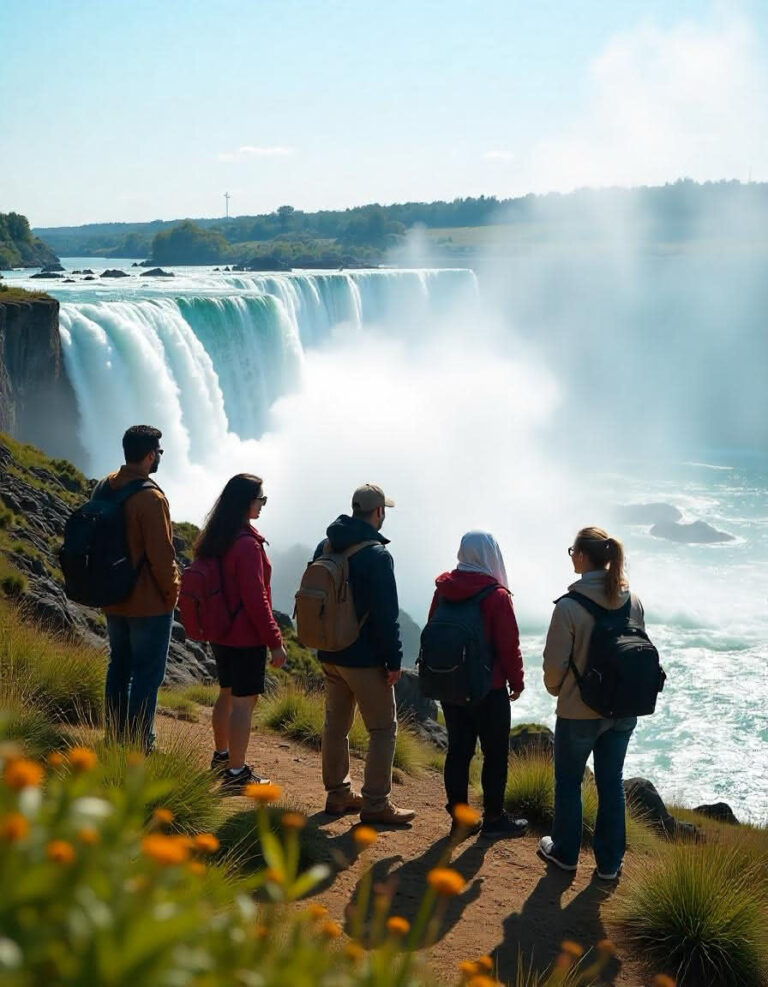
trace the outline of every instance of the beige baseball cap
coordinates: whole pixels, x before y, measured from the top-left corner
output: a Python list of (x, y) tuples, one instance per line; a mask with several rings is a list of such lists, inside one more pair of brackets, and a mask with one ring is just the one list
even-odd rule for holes
[(352, 507), (367, 514), (380, 507), (395, 507), (395, 502), (391, 499), (386, 497), (382, 488), (375, 484), (367, 483), (358, 487), (355, 491), (352, 498)]

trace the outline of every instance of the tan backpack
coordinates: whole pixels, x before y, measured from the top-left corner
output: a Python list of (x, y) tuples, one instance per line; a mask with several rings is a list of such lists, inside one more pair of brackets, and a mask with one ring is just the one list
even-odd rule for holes
[(372, 540), (360, 542), (341, 552), (333, 552), (330, 542), (326, 539), (322, 554), (308, 564), (295, 597), (294, 615), (297, 625), (297, 632), (300, 642), (308, 647), (331, 652), (340, 651), (351, 645), (358, 637), (368, 614), (358, 621), (349, 580), (349, 559), (361, 549), (380, 543)]

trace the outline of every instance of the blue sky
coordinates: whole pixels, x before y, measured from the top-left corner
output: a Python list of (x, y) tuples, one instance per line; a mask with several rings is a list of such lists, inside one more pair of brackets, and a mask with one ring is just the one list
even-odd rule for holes
[(232, 214), (263, 212), (285, 203), (307, 209), (484, 194), (505, 196), (585, 185), (656, 183), (681, 176), (768, 179), (768, 5), (762, 0), (727, 3), (651, 0), (242, 0), (0, 0), (0, 135), (0, 211), (21, 210), (38, 226), (223, 214), (223, 192), (230, 190)]

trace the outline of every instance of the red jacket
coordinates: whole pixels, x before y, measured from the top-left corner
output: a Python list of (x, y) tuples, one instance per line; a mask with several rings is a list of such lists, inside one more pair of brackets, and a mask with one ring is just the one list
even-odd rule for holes
[[(493, 647), (495, 658), (493, 670), (492, 688), (504, 688), (507, 682), (512, 690), (519, 693), (524, 687), (523, 661), (519, 644), (519, 633), (510, 594), (504, 587), (500, 586), (480, 602), (487, 638)], [(495, 582), (494, 578), (485, 574), (455, 570), (441, 574), (436, 580), (436, 589), (429, 613), (431, 617), (441, 597), (448, 600), (459, 601), (474, 595)]]
[(264, 548), (264, 538), (251, 526), (244, 527), (222, 560), (225, 593), (230, 612), (238, 608), (229, 632), (224, 639), (215, 643), (231, 647), (246, 648), (266, 645), (270, 649), (279, 647), (283, 641), (272, 611), (271, 596), (271, 567)]

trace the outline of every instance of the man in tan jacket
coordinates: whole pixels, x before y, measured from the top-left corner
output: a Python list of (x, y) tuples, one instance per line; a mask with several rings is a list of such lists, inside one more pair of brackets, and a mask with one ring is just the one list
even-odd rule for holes
[(136, 740), (148, 752), (155, 746), (153, 727), (158, 690), (164, 678), (174, 612), (178, 596), (179, 585), (168, 502), (160, 488), (148, 477), (158, 469), (163, 451), (160, 445), (161, 431), (150, 426), (133, 426), (126, 431), (122, 441), (126, 464), (102, 481), (107, 496), (136, 480), (147, 480), (147, 484), (127, 499), (124, 505), (127, 541), (131, 563), (138, 573), (132, 592), (125, 600), (104, 608), (107, 619), (110, 653), (105, 692), (107, 729), (116, 738)]

